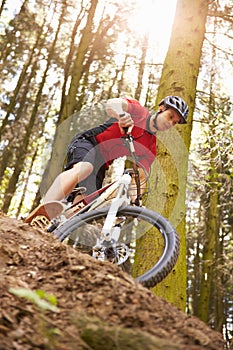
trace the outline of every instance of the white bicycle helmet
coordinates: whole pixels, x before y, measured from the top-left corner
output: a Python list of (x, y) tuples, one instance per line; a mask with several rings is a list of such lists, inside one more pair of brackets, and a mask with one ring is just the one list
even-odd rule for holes
[(188, 110), (188, 106), (185, 101), (181, 98), (177, 96), (166, 96), (159, 104), (159, 106), (164, 104), (165, 108), (170, 107), (174, 109), (180, 116), (181, 118), (181, 122), (180, 120), (179, 124), (183, 124), (187, 123)]

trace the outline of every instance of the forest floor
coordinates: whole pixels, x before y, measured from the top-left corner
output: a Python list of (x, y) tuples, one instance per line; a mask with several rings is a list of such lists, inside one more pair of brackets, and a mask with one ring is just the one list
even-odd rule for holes
[[(138, 284), (129, 276), (114, 265), (97, 261), (88, 255), (74, 250), (70, 247), (57, 241), (52, 235), (31, 227), (22, 221), (9, 218), (0, 214), (0, 266), (1, 270), (0, 281), (0, 350), (56, 349), (61, 350), (79, 349), (88, 350), (123, 350), (127, 349), (142, 350), (219, 350), (224, 349), (224, 342), (221, 335), (210, 328), (196, 318), (185, 314), (166, 301), (157, 297), (149, 290)], [(29, 292), (41, 290), (48, 295), (52, 294), (57, 300), (57, 309), (46, 310), (38, 303), (42, 299), (32, 301)], [(19, 289), (27, 292), (26, 297), (15, 295)], [(48, 302), (49, 308), (52, 304)]]

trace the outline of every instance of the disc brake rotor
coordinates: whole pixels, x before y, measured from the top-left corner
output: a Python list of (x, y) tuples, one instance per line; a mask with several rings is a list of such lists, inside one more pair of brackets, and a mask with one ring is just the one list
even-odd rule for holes
[(103, 261), (108, 261), (113, 263), (119, 265), (123, 264), (129, 257), (130, 253), (130, 250), (128, 246), (123, 243), (119, 243), (115, 247), (111, 246), (107, 247), (99, 246), (94, 246), (93, 249), (92, 255), (95, 259)]

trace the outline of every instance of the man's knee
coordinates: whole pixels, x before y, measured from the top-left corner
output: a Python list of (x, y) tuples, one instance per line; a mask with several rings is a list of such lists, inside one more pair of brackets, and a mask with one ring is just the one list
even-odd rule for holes
[(81, 177), (83, 179), (90, 175), (93, 171), (94, 170), (94, 166), (91, 163), (87, 162), (80, 162), (73, 165), (72, 169), (78, 177)]

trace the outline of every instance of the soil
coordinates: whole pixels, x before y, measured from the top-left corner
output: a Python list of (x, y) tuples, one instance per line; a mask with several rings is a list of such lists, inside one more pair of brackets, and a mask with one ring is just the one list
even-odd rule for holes
[[(1, 270), (0, 281), (0, 350), (56, 349), (61, 350), (79, 349), (122, 350), (126, 349), (155, 350), (217, 350), (224, 349), (224, 342), (222, 336), (194, 317), (187, 315), (136, 282), (118, 267), (109, 263), (100, 262), (85, 254), (57, 241), (55, 237), (38, 229), (33, 228), (22, 221), (10, 218), (0, 214), (0, 266)], [(45, 295), (32, 300), (29, 291), (42, 291)], [(55, 297), (57, 301), (57, 308), (55, 309), (52, 301), (48, 301), (48, 295)], [(15, 291), (26, 291), (26, 297), (16, 295)], [(47, 300), (48, 308), (38, 302), (42, 300)]]

